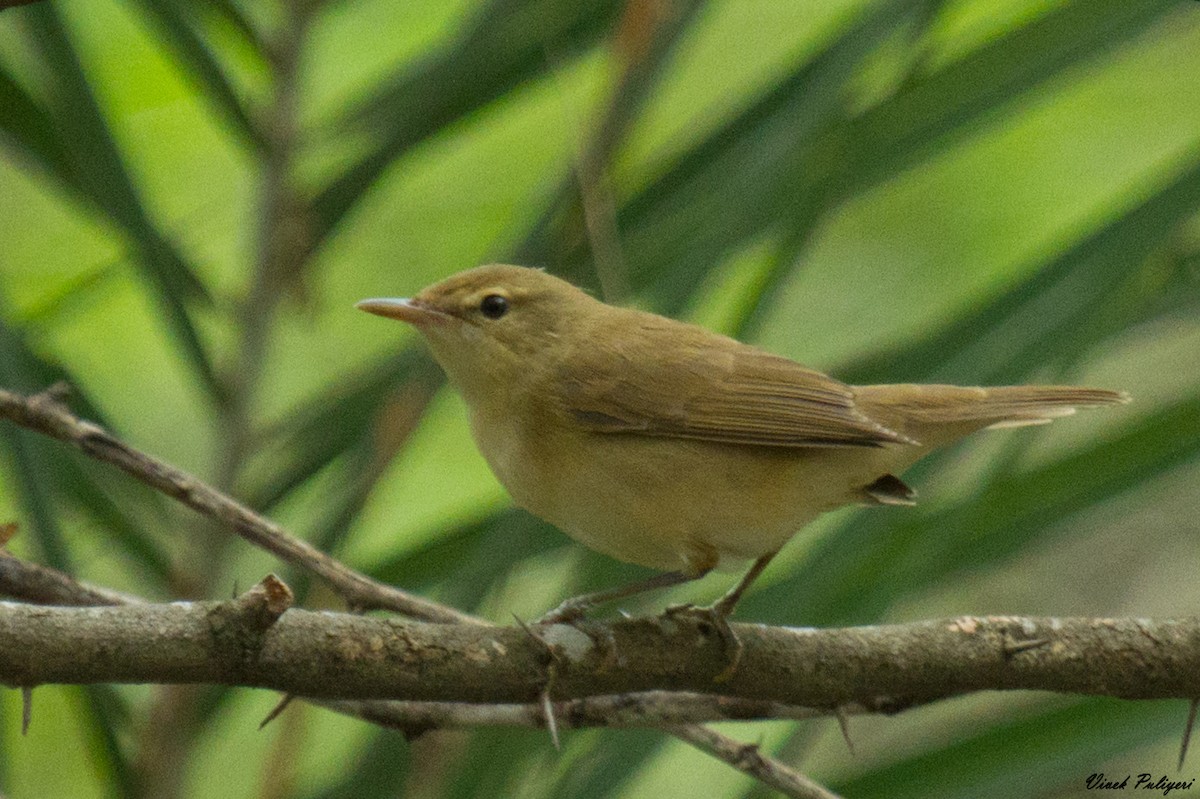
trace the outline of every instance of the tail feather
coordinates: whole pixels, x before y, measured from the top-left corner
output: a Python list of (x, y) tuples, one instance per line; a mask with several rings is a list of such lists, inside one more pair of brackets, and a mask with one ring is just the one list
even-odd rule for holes
[(1045, 424), (1057, 418), (1073, 414), (1077, 409), (1122, 404), (1129, 401), (1129, 396), (1123, 392), (1081, 387), (1050, 386), (963, 387), (939, 385), (880, 385), (856, 387), (856, 402), (869, 416), (891, 428), (929, 444), (985, 428), (1001, 428)]

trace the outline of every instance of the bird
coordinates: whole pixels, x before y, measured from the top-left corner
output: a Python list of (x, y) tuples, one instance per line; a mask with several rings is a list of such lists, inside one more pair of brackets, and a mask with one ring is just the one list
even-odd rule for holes
[(413, 325), (464, 400), (477, 449), (516, 503), (595, 551), (658, 571), (649, 579), (565, 600), (538, 620), (542, 624), (576, 621), (599, 604), (698, 579), (715, 570), (750, 566), (718, 601), (701, 609), (738, 646), (726, 622), (744, 593), (789, 540), (821, 514), (851, 504), (911, 506), (917, 494), (899, 476), (927, 454), (979, 430), (1043, 424), (1085, 408), (1125, 403), (1129, 395), (1100, 388), (1042, 385), (982, 387), (918, 384), (850, 385), (784, 357), (697, 326), (638, 309), (610, 305), (542, 269), (490, 263), (457, 273), (407, 298), (375, 298), (356, 303), (360, 310)]

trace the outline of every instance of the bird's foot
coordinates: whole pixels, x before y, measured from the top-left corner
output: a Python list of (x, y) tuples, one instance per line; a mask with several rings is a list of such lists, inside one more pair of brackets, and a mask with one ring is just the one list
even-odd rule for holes
[(714, 677), (714, 682), (725, 683), (737, 673), (745, 646), (727, 621), (734, 607), (723, 599), (707, 606), (698, 606), (691, 604), (673, 605), (666, 608), (661, 616), (669, 618), (680, 617), (690, 617), (704, 626), (710, 627), (720, 638), (728, 661), (726, 667)]
[(528, 624), (518, 619), (518, 623), (529, 635), (537, 640), (550, 651), (557, 660), (558, 654), (539, 629), (558, 624), (567, 625), (586, 635), (601, 651), (601, 668), (605, 669), (617, 663), (616, 645), (612, 631), (608, 625), (589, 619), (585, 613), (594, 605), (586, 595), (568, 599), (552, 610)]
[(551, 625), (563, 623), (575, 625), (586, 617), (586, 613), (594, 604), (585, 596), (567, 598), (562, 603), (531, 623), (535, 626)]

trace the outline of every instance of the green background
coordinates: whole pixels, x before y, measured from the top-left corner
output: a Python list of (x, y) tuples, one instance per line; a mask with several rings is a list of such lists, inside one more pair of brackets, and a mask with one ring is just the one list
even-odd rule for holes
[[(834, 512), (796, 537), (739, 610), (739, 618), (782, 624), (853, 624), (971, 614), (1184, 616), (1197, 608), (1200, 395), (1200, 3), (1139, 0), (896, 2), (516, 0), (332, 0), (319, 4), (101, 0), (36, 4), (0, 12), (0, 386), (30, 392), (67, 378), (76, 409), (140, 447), (222, 486), (359, 569), (498, 621), (536, 615), (568, 595), (644, 574), (584, 550), (510, 505), (471, 443), (462, 409), (412, 332), (353, 310), (358, 298), (410, 294), (439, 278), (492, 259), (540, 265), (619, 300), (700, 322), (854, 382), (1076, 382), (1130, 391), (1136, 401), (1043, 428), (981, 435), (916, 467), (907, 479), (922, 495), (918, 508)], [(277, 700), (265, 691), (37, 688), (32, 728), (22, 739), (18, 692), (0, 691), (0, 792), (6, 796), (557, 797), (758, 795), (748, 779), (654, 731), (567, 731), (559, 754), (542, 731), (500, 729), (405, 739), (298, 703), (261, 733), (256, 725)], [(851, 755), (834, 721), (722, 725), (850, 797), (1079, 796), (1091, 772), (1172, 774), (1187, 704), (988, 693), (890, 717), (853, 719)], [(14, 553), (153, 600), (226, 596), (274, 569), (303, 590), (299, 576), (105, 467), (8, 425), (0, 426), (0, 520), (20, 523)], [(668, 598), (709, 600), (731, 580), (719, 574)], [(287, 213), (272, 212), (263, 186), (282, 185)], [(336, 606), (317, 586), (305, 603)], [(661, 608), (662, 594), (630, 610)]]

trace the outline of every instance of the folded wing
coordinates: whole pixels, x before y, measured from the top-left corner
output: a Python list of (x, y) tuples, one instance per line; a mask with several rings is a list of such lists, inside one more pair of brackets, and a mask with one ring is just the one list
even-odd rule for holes
[(584, 428), (597, 432), (625, 433), (775, 447), (875, 447), (891, 443), (916, 443), (871, 419), (855, 405), (853, 390), (839, 381), (791, 361), (688, 325), (663, 323), (639, 314), (633, 327), (605, 337), (607, 348), (581, 347), (559, 367), (558, 380), (568, 413)]

